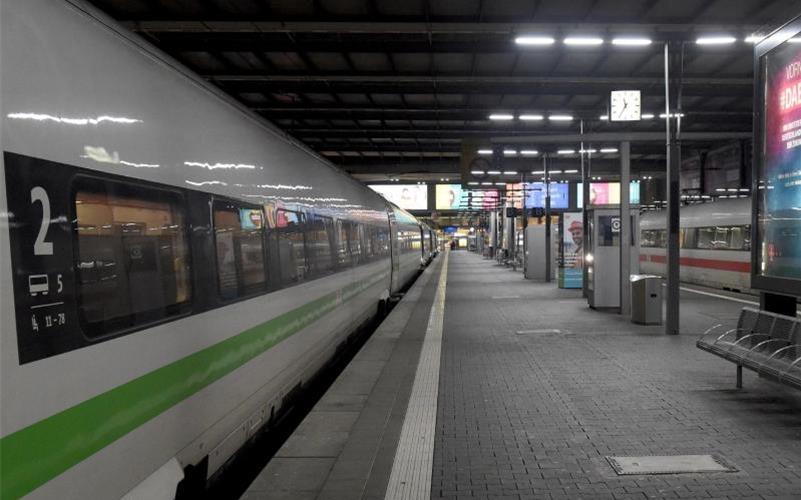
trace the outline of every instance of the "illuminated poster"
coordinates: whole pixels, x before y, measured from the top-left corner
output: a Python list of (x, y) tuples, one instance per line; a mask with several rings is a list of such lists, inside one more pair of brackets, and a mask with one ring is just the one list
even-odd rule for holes
[(386, 199), (403, 209), (410, 210), (425, 210), (428, 208), (427, 203), (427, 185), (411, 184), (385, 184), (381, 185), (369, 185), (369, 187), (380, 194)]
[[(615, 205), (620, 203), (620, 183), (617, 182), (613, 183), (590, 183), (590, 205)], [(631, 204), (640, 204), (640, 183), (636, 181), (631, 181), (630, 186), (629, 200)], [(583, 183), (579, 182), (577, 184), (577, 208), (581, 209), (583, 206)]]
[(463, 190), (461, 184), (439, 184), (435, 186), (436, 204), (436, 209), (441, 210), (454, 210), (459, 209), (463, 201), (466, 203), (466, 200), (462, 200), (463, 196)]
[(766, 76), (763, 133), (763, 149), (764, 153), (758, 174), (759, 183), (758, 206), (758, 249), (756, 273), (767, 277), (801, 279), (801, 61), (801, 46), (785, 43), (767, 55), (762, 61)]
[(561, 255), (561, 263), (559, 275), (559, 288), (581, 288), (583, 280), (583, 214), (580, 212), (567, 212), (563, 214), (563, 223)]

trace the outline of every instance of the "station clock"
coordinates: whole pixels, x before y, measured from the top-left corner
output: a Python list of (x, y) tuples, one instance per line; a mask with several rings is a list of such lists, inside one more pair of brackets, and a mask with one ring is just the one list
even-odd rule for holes
[(637, 121), (641, 120), (641, 92), (638, 90), (619, 90), (611, 92), (610, 99), (610, 112), (609, 117), (610, 121), (616, 122)]

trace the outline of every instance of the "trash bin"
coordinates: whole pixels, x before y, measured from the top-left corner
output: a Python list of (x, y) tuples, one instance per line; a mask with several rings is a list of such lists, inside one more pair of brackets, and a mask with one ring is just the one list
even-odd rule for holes
[(631, 302), (632, 322), (647, 325), (657, 325), (662, 323), (662, 279), (660, 276), (648, 275), (630, 275), (631, 289)]

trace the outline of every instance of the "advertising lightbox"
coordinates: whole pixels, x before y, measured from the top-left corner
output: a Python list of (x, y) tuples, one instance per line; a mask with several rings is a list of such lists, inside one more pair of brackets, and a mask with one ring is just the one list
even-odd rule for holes
[(380, 194), (386, 199), (403, 209), (410, 210), (425, 210), (428, 208), (427, 203), (427, 185), (409, 184), (376, 184), (368, 186)]
[[(620, 182), (615, 182), (611, 183), (590, 183), (590, 205), (615, 205), (620, 203)], [(630, 204), (640, 204), (640, 183), (636, 181), (630, 181), (630, 191), (629, 196)], [(583, 208), (583, 183), (580, 182), (576, 184), (577, 188), (577, 208)]]
[(461, 185), (457, 184), (439, 184), (435, 186), (435, 205), (437, 210), (483, 209), (492, 209), (496, 208), (499, 202), (499, 194), (498, 190), (492, 189), (487, 190), (475, 189), (463, 189)]
[(801, 45), (787, 41), (801, 32), (801, 18), (771, 37), (760, 43), (756, 50), (759, 66), (757, 88), (759, 93), (754, 108), (758, 115), (754, 149), (757, 153), (755, 159), (756, 192), (752, 193), (756, 208), (754, 219), (755, 232), (752, 259), (752, 287), (799, 295), (801, 291)]
[(461, 184), (439, 184), (435, 186), (435, 192), (436, 210), (458, 210), (462, 201), (463, 190)]

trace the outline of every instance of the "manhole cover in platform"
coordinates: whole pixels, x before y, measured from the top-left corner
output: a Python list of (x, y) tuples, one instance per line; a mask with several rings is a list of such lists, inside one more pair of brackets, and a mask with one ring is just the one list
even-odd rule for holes
[(736, 468), (727, 462), (721, 457), (714, 455), (678, 455), (674, 456), (650, 456), (628, 457), (605, 457), (618, 475), (643, 475), (666, 474), (723, 472), (737, 472)]

